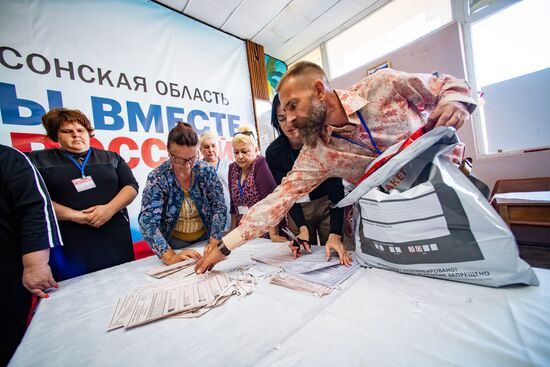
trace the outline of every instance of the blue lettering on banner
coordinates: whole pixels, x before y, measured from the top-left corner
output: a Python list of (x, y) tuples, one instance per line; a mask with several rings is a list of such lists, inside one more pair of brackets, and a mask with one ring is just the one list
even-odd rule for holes
[[(120, 104), (115, 100), (107, 98), (98, 97), (92, 96), (91, 98), (93, 115), (94, 125), (95, 129), (102, 130), (121, 130), (124, 126), (124, 121), (120, 115), (122, 108)], [(109, 118), (113, 121), (109, 123), (106, 122), (106, 118)], [(111, 107), (107, 110), (103, 108), (106, 105)]]
[[(41, 116), (45, 114), (46, 112), (43, 106), (36, 102), (26, 99), (22, 99), (17, 97), (15, 85), (4, 83), (0, 83), (0, 113), (4, 124), (23, 125), (29, 126), (41, 124)], [(50, 109), (63, 106), (61, 92), (51, 90), (47, 90), (47, 98)], [(21, 116), (20, 108), (30, 111), (30, 116)]]
[[(166, 125), (168, 131), (172, 129), (177, 122), (185, 121), (184, 117), (185, 109), (181, 107), (165, 106), (154, 104), (143, 106), (134, 101), (126, 101), (126, 105), (128, 121), (128, 130), (132, 132), (138, 132), (138, 120), (144, 132), (150, 132), (153, 125), (155, 133), (164, 133)], [(41, 124), (41, 118), (46, 112), (46, 108), (34, 100), (18, 98), (15, 84), (0, 83), (0, 114), (3, 124), (12, 125), (32, 126)], [(199, 134), (214, 128), (220, 136), (232, 136), (239, 126), (240, 116), (215, 112), (209, 112), (198, 109), (194, 109), (187, 112), (187, 121)], [(91, 96), (91, 103), (94, 129), (108, 131), (123, 130), (125, 126), (125, 120), (123, 116), (123, 104), (114, 99), (96, 96)], [(48, 109), (64, 107), (62, 93), (55, 90), (46, 90)], [(165, 111), (166, 120), (163, 114), (163, 107)]]
[(183, 121), (183, 117), (177, 117), (176, 114), (181, 114), (185, 113), (183, 108), (173, 107), (166, 107), (167, 120), (168, 130), (169, 131), (174, 127), (176, 123), (181, 122)]
[(208, 115), (204, 112), (200, 110), (193, 110), (188, 113), (188, 119), (187, 117), (188, 123), (189, 123), (193, 126), (194, 126), (198, 134), (202, 134), (204, 132), (209, 130), (209, 128), (205, 128), (203, 127), (207, 124), (204, 123), (202, 124), (203, 128), (199, 128), (196, 121), (195, 122), (195, 117), (200, 116), (203, 120), (208, 121)]
[(155, 125), (155, 131), (159, 133), (163, 133), (163, 125), (162, 110), (160, 105), (154, 104), (150, 105), (146, 117), (138, 102), (129, 101), (126, 103), (127, 107), (128, 119), (129, 131), (137, 131), (137, 120), (138, 118), (145, 132), (149, 132), (151, 125), (154, 119)]

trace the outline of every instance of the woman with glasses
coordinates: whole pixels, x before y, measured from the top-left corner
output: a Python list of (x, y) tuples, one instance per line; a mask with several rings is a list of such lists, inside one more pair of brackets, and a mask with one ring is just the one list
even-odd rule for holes
[[(296, 202), (289, 211), (292, 222), (289, 227), (297, 235), (299, 240), (316, 245), (318, 236), (321, 245), (330, 244), (341, 245), (344, 213), (344, 208), (331, 208), (330, 204), (337, 204), (344, 196), (344, 187), (340, 178), (333, 177), (325, 180), (319, 186)], [(274, 129), (278, 131), (279, 135), (268, 147), (266, 151), (266, 160), (277, 184), (281, 184), (282, 179), (290, 172), (303, 146), (303, 141), (297, 129), (286, 121), (284, 113), (277, 94), (273, 101), (271, 122)]]
[[(277, 186), (273, 177), (269, 169), (265, 158), (259, 155), (259, 147), (252, 131), (246, 125), (239, 128), (237, 133), (233, 136), (232, 143), (235, 162), (230, 165), (228, 177), (231, 201), (231, 229), (236, 228), (239, 224), (242, 217), (248, 210), (252, 206), (270, 194)], [(262, 237), (269, 238), (274, 242), (287, 242), (286, 238), (279, 235), (279, 232), (277, 227), (273, 227)], [(279, 224), (279, 228), (284, 228), (286, 225), (286, 216)]]
[(90, 141), (94, 130), (88, 118), (81, 111), (55, 107), (41, 118), (49, 139), (59, 143), (60, 148), (42, 150), (29, 153), (29, 157), (40, 172), (48, 189), (58, 221), (64, 246), (52, 248), (50, 252), (50, 265), (55, 279), (59, 281), (135, 260), (127, 211), (126, 207), (136, 198), (138, 191), (138, 184), (126, 162), (116, 153), (90, 147)]
[(228, 185), (228, 172), (231, 161), (226, 158), (220, 158), (218, 154), (219, 148), (219, 137), (215, 131), (208, 131), (202, 134), (199, 137), (200, 148), (199, 148), (204, 160), (214, 168), (223, 186), (225, 203), (227, 208), (227, 218), (224, 230), (229, 230), (231, 225), (231, 218), (229, 210), (230, 206), (230, 199)]
[[(180, 122), (169, 132), (167, 144), (169, 159), (152, 171), (149, 175), (143, 192), (141, 212), (139, 216), (140, 229), (144, 239), (159, 258), (168, 265), (190, 258), (200, 259), (200, 254), (192, 249), (185, 249), (188, 245), (207, 240), (211, 243), (216, 243), (221, 239), (226, 221), (226, 206), (224, 200), (222, 185), (213, 167), (207, 163), (198, 159), (199, 141), (197, 134), (189, 124)], [(184, 249), (177, 254), (174, 249)]]

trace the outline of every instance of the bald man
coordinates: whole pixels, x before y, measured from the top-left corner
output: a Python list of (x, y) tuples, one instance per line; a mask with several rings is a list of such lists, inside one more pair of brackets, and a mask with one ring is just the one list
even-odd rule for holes
[[(299, 129), (305, 143), (292, 169), (273, 193), (252, 207), (242, 219), (239, 226), (224, 237), (220, 243), (206, 247), (204, 257), (196, 264), (195, 271), (199, 274), (212, 269), (215, 264), (222, 260), (240, 245), (263, 234), (280, 221), (290, 208), (298, 199), (307, 194), (329, 177), (341, 177), (352, 183), (358, 181), (364, 173), (367, 166), (388, 147), (407, 138), (423, 126), (427, 131), (437, 126), (452, 126), (458, 129), (462, 126), (476, 106), (467, 82), (448, 75), (410, 74), (389, 69), (381, 70), (357, 83), (349, 90), (336, 90), (331, 87), (322, 68), (310, 62), (299, 62), (291, 67), (279, 81), (278, 92), (287, 122)], [(352, 260), (342, 243), (340, 236), (329, 236), (325, 245), (327, 261), (332, 250), (338, 254), (341, 264), (350, 265)], [(463, 146), (453, 153), (461, 159)]]

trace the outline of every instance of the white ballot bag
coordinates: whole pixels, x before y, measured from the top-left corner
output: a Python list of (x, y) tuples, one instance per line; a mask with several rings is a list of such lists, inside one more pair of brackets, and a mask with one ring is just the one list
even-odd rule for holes
[(440, 127), (424, 134), (406, 146), (400, 143), (389, 148), (367, 167), (366, 178), (336, 206), (341, 207), (354, 204), (354, 232), (357, 256), (363, 265), (412, 274), (495, 287), (515, 284), (538, 285), (538, 279), (529, 265), (518, 257), (518, 249), (512, 232), (486, 199), (469, 180), (448, 158), (448, 154), (459, 142), (453, 128)]

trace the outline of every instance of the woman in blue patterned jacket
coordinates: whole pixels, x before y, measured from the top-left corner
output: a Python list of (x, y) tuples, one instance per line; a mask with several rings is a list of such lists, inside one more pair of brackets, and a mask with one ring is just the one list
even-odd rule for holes
[(144, 239), (159, 258), (168, 265), (190, 258), (200, 258), (200, 253), (191, 249), (186, 249), (176, 254), (174, 249), (182, 249), (194, 243), (208, 239), (210, 243), (216, 244), (222, 236), (226, 221), (226, 208), (222, 186), (214, 168), (207, 163), (198, 159), (199, 141), (197, 135), (189, 124), (179, 122), (170, 132), (168, 136), (167, 148), (170, 158), (150, 173), (142, 196), (142, 205), (139, 220), (140, 229)]

